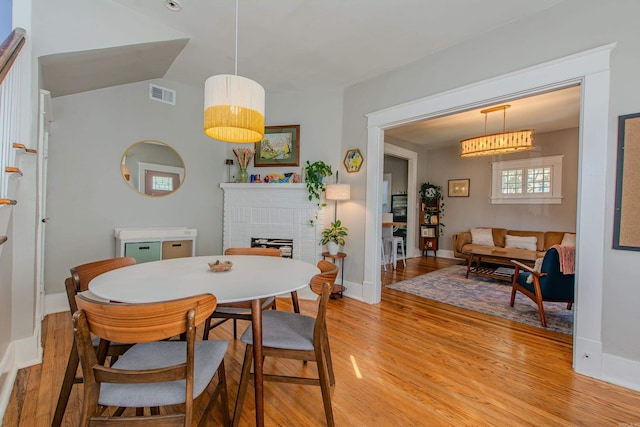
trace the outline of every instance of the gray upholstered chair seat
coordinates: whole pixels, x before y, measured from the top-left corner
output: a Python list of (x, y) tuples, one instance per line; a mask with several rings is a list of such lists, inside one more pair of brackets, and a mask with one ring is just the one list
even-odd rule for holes
[[(248, 308), (228, 307), (222, 306), (217, 306), (215, 313), (232, 314), (250, 314), (252, 309)], [(265, 310), (269, 309), (272, 305), (274, 301), (275, 297), (270, 297), (265, 300), (262, 305), (262, 309)]]
[[(314, 345), (313, 336), (314, 332), (315, 318), (295, 313), (286, 312), (273, 310), (269, 310), (262, 313), (263, 346), (296, 350), (314, 350)], [(242, 342), (253, 345), (252, 330), (250, 326), (243, 334), (241, 338)]]
[[(101, 384), (99, 401), (101, 405), (125, 407), (156, 407), (184, 403), (185, 399), (185, 380), (167, 382), (139, 384), (125, 384), (105, 383)], [(139, 370), (159, 368), (183, 363), (186, 359), (186, 342), (180, 341), (162, 341), (136, 344), (119, 358), (113, 367), (128, 370)], [(224, 357), (228, 346), (228, 341), (221, 340), (195, 341), (194, 372), (194, 398), (198, 397), (210, 382)]]

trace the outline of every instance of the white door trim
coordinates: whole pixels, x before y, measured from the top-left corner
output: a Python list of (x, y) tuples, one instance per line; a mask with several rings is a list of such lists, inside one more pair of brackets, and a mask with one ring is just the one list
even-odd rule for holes
[[(616, 44), (610, 44), (477, 83), (368, 114), (368, 153), (370, 160), (367, 175), (365, 239), (365, 266), (362, 298), (369, 303), (379, 303), (381, 295), (380, 270), (376, 261), (380, 250), (381, 229), (378, 225), (381, 220), (378, 207), (381, 194), (380, 183), (384, 129), (403, 124), (501, 102), (516, 97), (527, 96), (580, 83), (582, 87), (579, 154), (578, 192), (576, 281), (581, 284), (576, 293), (574, 340), (574, 367), (577, 372), (598, 378), (602, 378), (602, 296), (603, 290), (606, 189), (607, 149), (609, 122), (609, 107), (610, 55)], [(594, 205), (602, 208), (594, 210)]]
[[(417, 169), (418, 153), (385, 142), (384, 147), (384, 154), (407, 160), (408, 161), (407, 184), (407, 232), (406, 239), (407, 257), (413, 257), (418, 256), (420, 252), (417, 246), (416, 232), (417, 200)], [(382, 173), (379, 175), (382, 177)]]

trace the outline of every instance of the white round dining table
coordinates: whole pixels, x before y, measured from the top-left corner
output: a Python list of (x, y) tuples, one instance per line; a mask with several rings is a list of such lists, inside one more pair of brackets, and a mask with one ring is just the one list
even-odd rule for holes
[[(118, 302), (137, 303), (166, 301), (206, 293), (215, 295), (219, 303), (227, 303), (252, 300), (291, 292), (307, 286), (312, 276), (321, 272), (316, 266), (300, 260), (276, 257), (243, 255), (225, 256), (220, 255), (177, 258), (138, 264), (109, 271), (94, 278), (89, 285), (90, 291), (98, 297)], [(211, 272), (207, 263), (217, 261), (230, 261), (234, 264), (230, 270), (221, 272)]]
[[(206, 293), (215, 295), (219, 304), (246, 301), (251, 301), (253, 342), (256, 421), (257, 426), (264, 426), (263, 370), (262, 341), (262, 316), (261, 299), (291, 292), (302, 288), (308, 285), (312, 277), (321, 272), (316, 266), (300, 260), (277, 257), (244, 255), (226, 256), (219, 255), (178, 258), (138, 264), (109, 271), (94, 278), (89, 284), (89, 291), (98, 297), (113, 301), (128, 303), (142, 303), (166, 301)], [(234, 264), (230, 270), (221, 272), (212, 272), (207, 264), (217, 260), (221, 262), (230, 261)], [(234, 414), (234, 425), (238, 420), (240, 414)]]

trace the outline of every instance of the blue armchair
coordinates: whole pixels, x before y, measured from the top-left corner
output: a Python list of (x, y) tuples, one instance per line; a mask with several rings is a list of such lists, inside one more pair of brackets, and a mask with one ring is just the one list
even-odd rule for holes
[[(543, 301), (562, 302), (567, 302), (567, 309), (570, 310), (574, 301), (575, 281), (575, 274), (563, 274), (560, 270), (560, 259), (558, 251), (554, 248), (550, 248), (545, 255), (542, 264), (541, 271), (537, 272), (531, 267), (514, 260), (510, 261), (515, 265), (515, 270), (512, 283), (512, 289), (510, 302), (510, 306), (513, 307), (517, 290), (527, 296), (537, 304), (540, 316), (542, 326), (546, 328), (546, 322), (543, 305)], [(531, 275), (534, 277), (532, 283), (527, 283), (527, 279)]]

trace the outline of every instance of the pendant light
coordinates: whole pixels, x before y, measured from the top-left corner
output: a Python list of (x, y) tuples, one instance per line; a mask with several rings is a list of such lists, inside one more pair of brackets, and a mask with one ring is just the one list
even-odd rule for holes
[(235, 75), (216, 75), (208, 78), (205, 83), (204, 106), (204, 131), (206, 135), (212, 138), (227, 142), (238, 143), (254, 143), (263, 139), (264, 131), (265, 92), (263, 87), (255, 81), (237, 75), (238, 49), (238, 0), (236, 0), (235, 64)]
[[(471, 138), (460, 141), (460, 157), (471, 157), (504, 154), (533, 149), (534, 145), (533, 129), (519, 130), (506, 132), (506, 109), (510, 108), (510, 105), (502, 105), (480, 111), (485, 117), (485, 122), (484, 135)], [(503, 111), (503, 132), (491, 134), (486, 134), (487, 126), (487, 114), (496, 111)]]

